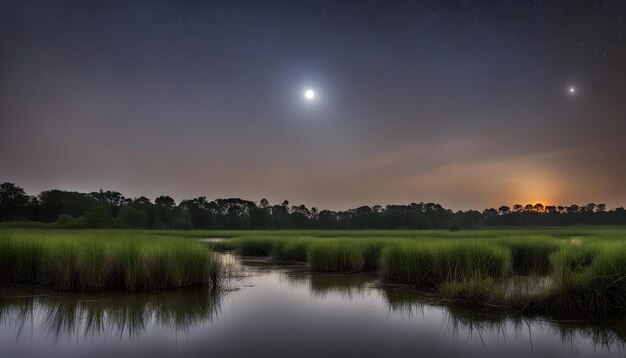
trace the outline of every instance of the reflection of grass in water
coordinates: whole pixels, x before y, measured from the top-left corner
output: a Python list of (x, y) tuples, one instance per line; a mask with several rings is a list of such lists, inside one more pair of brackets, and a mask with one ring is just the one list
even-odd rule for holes
[(371, 282), (373, 279), (372, 275), (364, 274), (344, 274), (340, 275), (314, 275), (310, 276), (310, 290), (313, 296), (324, 297), (329, 294), (338, 293), (342, 296), (347, 297), (352, 297), (355, 295), (362, 295), (367, 287), (368, 282)]
[(621, 351), (626, 350), (626, 342), (624, 338), (614, 326), (604, 325), (587, 325), (581, 324), (575, 325), (557, 321), (555, 324), (551, 325), (551, 329), (554, 334), (559, 336), (564, 345), (568, 345), (572, 347), (579, 341), (578, 337), (584, 337), (592, 341), (595, 349), (610, 350), (618, 349), (616, 350)]
[(433, 295), (429, 293), (423, 293), (401, 288), (381, 288), (382, 293), (387, 302), (388, 307), (391, 312), (398, 313), (402, 315), (411, 316), (413, 315), (413, 310), (416, 309), (421, 312), (426, 305), (430, 302), (433, 302)]
[(35, 306), (34, 299), (24, 299), (20, 300), (19, 304), (11, 304), (11, 302), (0, 297), (0, 324), (1, 324), (7, 327), (16, 328), (16, 333), (17, 337), (21, 336), (26, 326), (31, 320)]
[(441, 312), (443, 330), (459, 338), (462, 331), (467, 332), (467, 339), (479, 339), (484, 344), (484, 337), (494, 332), (506, 340), (510, 332), (517, 338), (526, 331), (532, 345), (531, 328), (543, 329), (547, 328), (550, 335), (558, 335), (562, 342), (573, 347), (581, 340), (577, 337), (582, 337), (591, 341), (596, 349), (626, 351), (626, 319), (621, 317), (610, 322), (598, 323), (552, 320), (517, 314), (512, 314), (501, 311), (477, 310), (464, 306), (446, 305), (435, 292), (418, 292), (407, 289), (397, 288), (383, 288), (382, 293), (387, 302), (390, 312), (409, 317), (416, 315), (425, 316), (427, 311), (437, 310)]
[(18, 337), (21, 333), (22, 329), (40, 315), (43, 317), (41, 328), (56, 340), (65, 337), (72, 337), (81, 332), (84, 337), (113, 336), (137, 339), (150, 327), (156, 327), (185, 332), (199, 323), (213, 320), (219, 312), (221, 295), (216, 289), (211, 290), (202, 290), (163, 292), (159, 294), (143, 293), (128, 294), (88, 295), (42, 296), (7, 298), (0, 299), (0, 320), (10, 327), (18, 327)]
[[(500, 334), (505, 332), (505, 325), (511, 322), (511, 318), (504, 315), (473, 311), (453, 306), (444, 306), (438, 295), (434, 291), (426, 292), (416, 292), (408, 289), (386, 288), (382, 290), (384, 296), (387, 301), (390, 312), (409, 317), (416, 316), (420, 316), (424, 317), (429, 311), (437, 311), (441, 312), (443, 330), (454, 337), (460, 337), (461, 331), (467, 331), (467, 340), (478, 339), (484, 344), (483, 337), (492, 332), (496, 332)], [(512, 321), (517, 329), (519, 321), (514, 319)]]
[(312, 274), (301, 267), (293, 267), (280, 276), (290, 287), (297, 288), (308, 288), (313, 297), (323, 298), (333, 294), (338, 294), (343, 297), (348, 298), (352, 298), (356, 295), (361, 295), (369, 288), (369, 284), (376, 280), (376, 276), (370, 273), (340, 274)]

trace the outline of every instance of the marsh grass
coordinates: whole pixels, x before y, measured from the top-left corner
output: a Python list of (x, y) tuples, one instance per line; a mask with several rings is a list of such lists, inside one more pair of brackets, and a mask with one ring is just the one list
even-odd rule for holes
[(548, 236), (513, 236), (494, 240), (499, 244), (509, 249), (511, 253), (511, 262), (513, 273), (526, 275), (531, 274), (544, 274), (550, 272), (550, 256), (559, 249), (559, 242)]
[(491, 279), (499, 281), (506, 277), (511, 267), (511, 258), (510, 251), (505, 248), (479, 241), (457, 241), (453, 242), (438, 242), (421, 244), (409, 243), (396, 244), (385, 248), (381, 254), (381, 274), (384, 281), (406, 284), (424, 287), (437, 287), (443, 284), (473, 280)]
[(337, 272), (350, 273), (376, 270), (384, 283), (406, 285), (416, 288), (425, 288), (438, 293), (441, 298), (472, 306), (482, 305), (499, 306), (519, 311), (561, 312), (567, 315), (576, 315), (582, 311), (594, 315), (626, 310), (626, 245), (623, 241), (626, 231), (618, 228), (547, 228), (523, 230), (505, 229), (452, 232), (442, 231), (341, 231), (333, 232), (297, 231), (262, 232), (245, 232), (223, 244), (234, 248), (243, 255), (270, 256), (276, 261), (308, 261), (311, 272)]
[(212, 258), (210, 250), (206, 246), (194, 241), (180, 238), (156, 237), (118, 232), (58, 232), (0, 232), (0, 280), (4, 282), (21, 283), (29, 283), (52, 288), (59, 291), (81, 290), (90, 291), (98, 291), (106, 289), (143, 290), (218, 284), (219, 279), (219, 267)]
[(478, 277), (474, 277), (463, 281), (450, 282), (442, 284), (439, 288), (439, 292), (444, 298), (456, 300), (460, 300), (463, 305), (480, 305), (486, 302), (493, 302), (497, 293), (499, 292), (497, 283), (492, 279), (483, 279)]
[(365, 261), (363, 253), (363, 245), (346, 239), (344, 240), (319, 240), (310, 244), (308, 248), (308, 261), (312, 272), (359, 272), (364, 270), (365, 266)]
[(285, 261), (308, 262), (308, 251), (311, 244), (311, 238), (305, 237), (298, 237), (298, 238), (283, 240), (277, 240), (272, 253), (274, 260), (281, 261)]
[(618, 243), (601, 244), (594, 243), (579, 245), (573, 244), (565, 245), (551, 257), (555, 267), (554, 274), (555, 283), (549, 294), (554, 309), (563, 312), (584, 312), (595, 315), (604, 316), (626, 308), (626, 246)]
[[(111, 287), (132, 290), (195, 285), (210, 275), (209, 282), (218, 282), (219, 271), (215, 262), (207, 258), (207, 249), (232, 250), (244, 256), (266, 256), (277, 262), (308, 262), (310, 271), (344, 273), (376, 271), (383, 283), (427, 289), (444, 299), (472, 306), (506, 307), (522, 312), (559, 312), (565, 315), (580, 316), (581, 312), (591, 315), (605, 315), (626, 310), (626, 232), (625, 228), (570, 227), (562, 228), (464, 230), (455, 232), (431, 230), (413, 231), (406, 230), (264, 231), (67, 231), (24, 229), (0, 230), (0, 280), (12, 282), (31, 282), (66, 290), (74, 289), (95, 290)], [(198, 243), (195, 238), (222, 237), (227, 239), (218, 242)]]
[(383, 282), (433, 290), (443, 299), (470, 306), (497, 306), (521, 312), (556, 312), (576, 316), (582, 311), (595, 316), (626, 310), (626, 243), (621, 242), (626, 235), (624, 229), (570, 228), (544, 228), (533, 230), (516, 230), (508, 229), (465, 232), (421, 231), (375, 232), (365, 231), (359, 236), (354, 231), (326, 232), (305, 231), (295, 232), (274, 232), (270, 235), (253, 232), (227, 240), (241, 255), (270, 256), (277, 261), (307, 261), (312, 272), (336, 272), (350, 273), (376, 270)]
[(232, 239), (232, 244), (235, 248), (238, 254), (246, 256), (272, 256), (274, 253), (276, 248), (281, 246), (285, 239), (278, 237), (250, 237), (244, 236), (236, 239)]
[(336, 237), (332, 238), (304, 236), (290, 237), (279, 235), (277, 236), (244, 236), (215, 243), (218, 250), (235, 250), (238, 254), (246, 256), (269, 256), (275, 261), (283, 261), (308, 262), (313, 272), (349, 272), (372, 271), (378, 268), (381, 250), (392, 242), (396, 238), (367, 238), (359, 239), (351, 237)]

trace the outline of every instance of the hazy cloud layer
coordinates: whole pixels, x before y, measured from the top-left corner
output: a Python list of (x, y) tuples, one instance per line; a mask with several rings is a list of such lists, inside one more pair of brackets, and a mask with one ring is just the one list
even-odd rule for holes
[[(624, 28), (626, 5), (621, 2), (589, 2), (579, 6), (567, 1), (544, 4), (446, 3), (316, 2), (207, 2), (53, 2), (5, 1), (0, 16), (0, 181), (14, 181), (32, 193), (51, 188), (91, 191), (101, 188), (119, 190), (130, 196), (170, 194), (178, 199), (195, 196), (283, 200), (326, 208), (346, 208), (358, 205), (434, 201), (456, 209), (477, 208), (541, 200), (550, 203), (604, 202), (611, 207), (626, 203), (626, 141), (626, 32)], [(319, 94), (316, 103), (304, 103), (301, 93), (310, 85)], [(576, 85), (576, 96), (568, 95), (567, 88)]]

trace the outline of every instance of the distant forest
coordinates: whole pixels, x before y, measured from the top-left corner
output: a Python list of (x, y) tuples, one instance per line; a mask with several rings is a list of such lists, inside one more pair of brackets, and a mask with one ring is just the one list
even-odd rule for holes
[(0, 185), (0, 221), (9, 222), (7, 226), (15, 225), (34, 226), (40, 222), (42, 226), (72, 229), (85, 228), (198, 229), (446, 229), (455, 230), (499, 226), (558, 226), (582, 224), (595, 225), (626, 225), (626, 211), (623, 207), (607, 210), (604, 204), (594, 204), (562, 206), (546, 206), (539, 204), (504, 206), (482, 210), (454, 211), (433, 203), (412, 203), (408, 205), (365, 206), (343, 211), (320, 210), (302, 205), (292, 205), (287, 201), (272, 205), (266, 199), (256, 202), (235, 198), (207, 200), (205, 196), (182, 200), (178, 204), (170, 196), (159, 196), (153, 201), (145, 197), (128, 198), (116, 191), (102, 191), (85, 193), (57, 190), (44, 191), (35, 196), (28, 196), (20, 186), (7, 182)]

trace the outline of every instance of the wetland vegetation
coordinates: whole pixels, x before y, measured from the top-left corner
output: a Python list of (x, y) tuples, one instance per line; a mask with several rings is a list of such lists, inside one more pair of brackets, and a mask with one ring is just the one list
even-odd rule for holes
[[(432, 293), (415, 291), (409, 287), (381, 285), (375, 272), (347, 274), (331, 273), (312, 273), (306, 263), (274, 261), (266, 257), (241, 256), (231, 253), (215, 253), (220, 263), (233, 267), (237, 274), (227, 285), (218, 290), (202, 288), (153, 292), (57, 292), (28, 285), (0, 285), (0, 341), (7, 356), (64, 357), (96, 348), (101, 356), (130, 356), (148, 353), (157, 358), (176, 354), (229, 356), (276, 355), (318, 356), (324, 352), (348, 352), (362, 356), (405, 356), (424, 351), (439, 357), (473, 356), (478, 357), (524, 357), (529, 355), (573, 357), (618, 357), (624, 354), (626, 334), (624, 320), (617, 316), (604, 322), (562, 321), (541, 317), (480, 310), (468, 306), (450, 305), (434, 297)], [(345, 332), (338, 340), (336, 332)]]
[(429, 230), (401, 230), (379, 231), (374, 230), (228, 231), (51, 230), (31, 229), (1, 229), (0, 234), (0, 281), (7, 283), (26, 283), (59, 291), (148, 290), (204, 286), (217, 287), (224, 279), (224, 269), (212, 251), (233, 251), (244, 257), (265, 257), (276, 263), (304, 263), (309, 272), (342, 274), (369, 273), (376, 277), (380, 286), (403, 287), (427, 292), (448, 304), (520, 314), (546, 314), (561, 318), (572, 317), (599, 320), (626, 311), (626, 228), (569, 227), (562, 228), (465, 230), (459, 231)]
[(198, 242), (177, 237), (157, 236), (139, 232), (121, 231), (97, 231), (5, 230), (0, 232), (0, 282), (11, 283), (24, 283), (48, 287), (60, 291), (80, 290), (87, 291), (99, 291), (107, 289), (136, 290), (150, 290), (208, 285), (213, 286), (218, 285), (220, 276), (219, 265), (214, 261), (209, 248)]
[(452, 232), (445, 231), (287, 231), (273, 234), (266, 232), (231, 232), (235, 237), (211, 244), (217, 250), (234, 250), (243, 256), (270, 256), (276, 261), (298, 261), (307, 262), (312, 272), (339, 272), (350, 273), (372, 271), (378, 274), (383, 284), (394, 284), (435, 291), (443, 299), (457, 304), (493, 307), (523, 313), (547, 313), (596, 319), (626, 310), (626, 243), (623, 239), (626, 234), (626, 230), (618, 228), (547, 228), (543, 229), (507, 229)]

